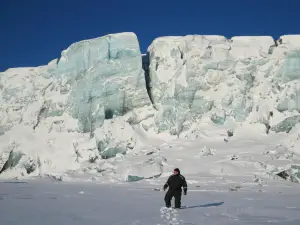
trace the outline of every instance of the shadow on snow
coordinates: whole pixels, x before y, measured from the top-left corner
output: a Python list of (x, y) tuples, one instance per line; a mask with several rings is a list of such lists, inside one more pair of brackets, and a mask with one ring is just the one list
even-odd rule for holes
[(188, 206), (184, 206), (180, 207), (183, 209), (196, 208), (213, 207), (219, 206), (225, 203), (223, 202), (219, 202), (217, 203), (212, 203), (201, 205)]
[(15, 181), (0, 181), (0, 183), (7, 184), (27, 184), (27, 182)]

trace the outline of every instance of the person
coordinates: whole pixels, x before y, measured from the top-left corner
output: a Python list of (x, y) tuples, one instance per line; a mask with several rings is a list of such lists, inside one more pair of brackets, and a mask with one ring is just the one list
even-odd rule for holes
[(187, 184), (184, 176), (182, 176), (179, 169), (177, 168), (175, 168), (172, 175), (169, 177), (163, 188), (165, 192), (168, 186), (169, 188), (165, 196), (165, 203), (167, 208), (170, 208), (171, 206), (171, 201), (174, 196), (175, 199), (175, 207), (176, 209), (180, 209), (181, 205), (182, 187), (185, 195), (187, 194)]

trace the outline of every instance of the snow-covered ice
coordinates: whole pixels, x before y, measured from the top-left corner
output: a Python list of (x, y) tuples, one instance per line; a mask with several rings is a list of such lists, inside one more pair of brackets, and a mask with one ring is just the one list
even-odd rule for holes
[[(223, 136), (207, 137), (197, 141), (177, 140), (164, 141), (146, 137), (140, 137), (143, 141), (144, 145), (151, 144), (152, 148), (146, 148), (137, 154), (124, 155), (122, 160), (118, 157), (109, 159), (103, 167), (107, 174), (115, 170), (117, 174), (122, 174), (111, 180), (104, 174), (98, 177), (97, 173), (65, 174), (68, 182), (64, 182), (58, 177), (37, 177), (37, 179), (12, 179), (0, 181), (0, 202), (2, 206), (0, 212), (0, 222), (4, 224), (18, 224), (21, 220), (23, 225), (48, 224), (87, 224), (133, 225), (208, 224), (264, 224), (269, 223), (295, 225), (300, 222), (300, 216), (298, 212), (300, 209), (299, 184), (287, 181), (277, 176), (278, 168), (283, 167), (290, 163), (299, 163), (299, 156), (293, 154), (277, 141), (280, 134), (268, 136), (264, 134), (255, 134), (249, 135), (245, 132), (241, 131), (224, 143)], [(164, 193), (162, 187), (174, 167), (179, 167), (186, 178), (188, 183), (188, 195), (182, 197), (183, 209), (178, 211), (171, 209), (167, 211), (164, 207)], [(144, 170), (136, 165), (163, 165), (163, 173), (157, 178), (144, 179), (134, 182), (125, 182), (131, 170), (133, 176), (150, 177), (156, 173), (155, 169)], [(202, 154), (208, 152), (214, 152), (214, 154)], [(144, 134), (136, 132), (140, 136)], [(203, 138), (205, 133), (203, 129)]]
[[(279, 137), (275, 144), (281, 144), (293, 153), (298, 151), (298, 127), (300, 107), (299, 96), (300, 52), (300, 35), (286, 35), (277, 40), (267, 36), (259, 37), (233, 37), (229, 39), (216, 35), (189, 35), (181, 37), (162, 37), (155, 39), (148, 49), (147, 54), (141, 54), (137, 37), (134, 33), (126, 32), (74, 43), (61, 53), (61, 58), (52, 60), (48, 65), (32, 68), (12, 68), (0, 74), (0, 176), (8, 178), (14, 177), (43, 176), (66, 180), (70, 176), (89, 174), (95, 179), (103, 178), (130, 181), (164, 176), (171, 164), (169, 156), (162, 156), (159, 144), (171, 140), (202, 141), (208, 138), (224, 140), (221, 145), (232, 141), (237, 142), (242, 134), (250, 135), (247, 131), (260, 134), (262, 144), (266, 132), (270, 137)], [(224, 156), (220, 146), (206, 146), (204, 142), (197, 151), (187, 153), (189, 160), (215, 160), (215, 155)], [(156, 144), (144, 140), (151, 138)], [(177, 162), (186, 162), (178, 157)], [(231, 158), (237, 157), (232, 152)]]
[[(183, 131), (190, 131), (192, 127), (208, 119), (215, 124), (227, 124), (232, 120), (238, 122), (259, 123), (272, 126), (286, 118), (298, 112), (298, 98), (300, 63), (299, 48), (300, 36), (283, 36), (278, 42), (269, 36), (255, 37), (234, 37), (230, 39), (220, 36), (187, 35), (182, 37), (162, 37), (155, 39), (148, 49), (149, 53), (149, 82), (151, 87), (150, 91), (154, 106), (158, 111), (155, 118), (155, 132), (168, 132), (174, 135), (185, 136)], [(273, 117), (268, 115), (273, 111)]]
[(155, 225), (186, 224), (199, 225), (203, 224), (212, 225), (255, 224), (259, 225), (266, 224), (297, 225), (300, 221), (300, 203), (298, 187), (288, 183), (272, 182), (268, 181), (262, 188), (262, 193), (251, 184), (244, 184), (236, 191), (227, 190), (228, 184), (220, 179), (206, 177), (199, 187), (194, 184), (190, 184), (188, 194), (182, 198), (184, 208), (176, 211), (172, 209), (166, 210), (163, 204), (164, 192), (152, 190), (153, 186), (146, 182), (114, 185), (102, 184), (89, 182), (85, 183), (80, 182), (70, 183), (55, 183), (47, 181), (10, 181), (0, 182), (0, 220), (1, 224), (44, 225), (60, 224), (85, 225), (103, 224), (116, 225)]
[[(147, 54), (141, 54), (137, 37), (134, 33), (126, 32), (74, 43), (61, 53), (61, 58), (52, 60), (48, 65), (32, 68), (12, 68), (0, 74), (0, 205), (0, 222), (4, 224), (66, 224), (144, 224), (241, 224), (256, 223), (299, 224), (300, 146), (300, 85), (300, 35), (283, 35), (278, 41), (270, 37), (233, 37), (229, 39), (216, 35), (189, 35), (182, 37), (162, 37), (155, 39), (148, 49)], [(189, 187), (188, 195), (183, 197), (183, 203), (186, 207), (179, 211), (163, 209), (163, 192), (159, 191), (175, 166), (179, 168), (187, 179)]]

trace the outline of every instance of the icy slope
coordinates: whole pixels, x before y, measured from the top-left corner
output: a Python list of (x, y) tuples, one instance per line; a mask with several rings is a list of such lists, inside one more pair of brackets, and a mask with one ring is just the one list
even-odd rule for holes
[[(165, 177), (167, 171), (176, 165), (174, 157), (180, 150), (164, 155), (166, 149), (162, 146), (165, 142), (183, 137), (189, 144), (195, 138), (200, 147), (196, 152), (187, 145), (185, 162), (179, 165), (184, 168), (188, 160), (192, 166), (187, 168), (188, 174), (201, 160), (201, 156), (212, 156), (218, 154), (214, 149), (204, 148), (206, 139), (214, 141), (220, 146), (233, 141), (237, 144), (244, 140), (242, 134), (247, 135), (255, 132), (261, 135), (258, 142), (257, 152), (261, 151), (268, 133), (271, 139), (283, 145), (289, 151), (297, 151), (300, 104), (299, 100), (300, 56), (300, 35), (283, 36), (276, 42), (270, 37), (235, 37), (228, 39), (222, 36), (212, 36), (190, 35), (182, 37), (162, 37), (153, 41), (146, 55), (141, 55), (137, 37), (132, 33), (120, 33), (75, 43), (62, 52), (60, 58), (52, 61), (47, 65), (35, 68), (22, 68), (10, 69), (0, 74), (0, 177), (29, 176), (49, 176), (61, 180), (64, 176), (75, 177), (87, 175), (93, 179), (110, 178), (123, 181), (132, 181)], [(246, 169), (252, 174), (258, 172), (256, 165), (262, 156), (258, 154)], [(292, 157), (274, 168), (291, 164), (295, 158)], [(232, 150), (228, 149), (227, 153), (220, 156), (221, 161), (232, 155)], [(207, 170), (219, 170), (221, 165), (215, 164), (213, 169), (207, 166)], [(208, 161), (210, 166), (216, 158), (212, 157)], [(264, 168), (264, 174), (268, 174)]]

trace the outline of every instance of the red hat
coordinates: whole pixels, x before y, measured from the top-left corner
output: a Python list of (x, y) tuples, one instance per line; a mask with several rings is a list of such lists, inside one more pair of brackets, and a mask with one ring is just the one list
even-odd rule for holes
[(179, 168), (175, 168), (174, 171), (178, 172), (180, 175), (180, 171)]

